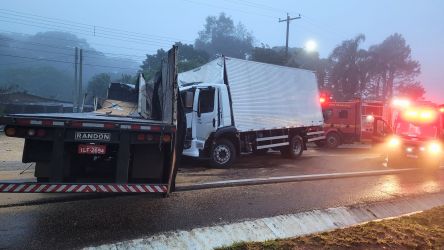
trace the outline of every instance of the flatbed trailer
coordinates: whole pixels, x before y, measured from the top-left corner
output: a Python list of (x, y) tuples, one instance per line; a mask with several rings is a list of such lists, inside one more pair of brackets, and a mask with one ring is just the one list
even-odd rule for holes
[[(15, 114), (0, 118), (0, 123), (5, 125), (4, 131), (7, 136), (25, 139), (22, 162), (27, 163), (35, 163), (35, 176), (37, 181), (22, 183), (0, 182), (0, 192), (55, 193), (66, 192), (153, 193), (169, 194), (174, 188), (175, 174), (177, 170), (176, 160), (181, 154), (183, 132), (180, 124), (184, 122), (180, 98), (178, 94), (176, 61), (177, 47), (173, 47), (168, 53), (168, 58), (163, 63), (161, 72), (153, 84), (158, 84), (153, 95), (157, 95), (161, 101), (160, 110), (161, 116), (155, 119), (138, 116), (124, 117), (94, 112), (82, 113)], [(139, 88), (139, 94), (149, 88)], [(141, 74), (138, 81), (145, 83)], [(147, 106), (153, 106), (151, 102), (147, 102)]]

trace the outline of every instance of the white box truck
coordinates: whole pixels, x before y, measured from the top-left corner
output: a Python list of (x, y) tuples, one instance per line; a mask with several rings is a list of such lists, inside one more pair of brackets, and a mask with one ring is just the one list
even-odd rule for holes
[(179, 86), (186, 111), (187, 129), (184, 150), (184, 155), (201, 158), (209, 159), (212, 167), (229, 167), (241, 153), (248, 152), (263, 154), (271, 149), (280, 151), (283, 156), (291, 158), (298, 158), (307, 147), (306, 143), (325, 139), (322, 127), (323, 123), (322, 109), (319, 100), (319, 94), (315, 74), (311, 71), (226, 57), (220, 57), (198, 68), (178, 74)]

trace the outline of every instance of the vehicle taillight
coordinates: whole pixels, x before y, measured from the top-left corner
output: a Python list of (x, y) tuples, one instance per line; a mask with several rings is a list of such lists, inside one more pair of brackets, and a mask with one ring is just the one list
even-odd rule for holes
[(138, 134), (137, 136), (137, 140), (140, 141), (144, 141), (145, 139), (145, 134)]

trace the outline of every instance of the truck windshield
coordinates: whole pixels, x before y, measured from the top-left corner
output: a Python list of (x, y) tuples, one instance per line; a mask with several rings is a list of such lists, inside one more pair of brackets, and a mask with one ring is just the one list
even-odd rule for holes
[(436, 138), (437, 134), (437, 126), (434, 124), (417, 124), (409, 122), (403, 121), (400, 122), (396, 124), (395, 133), (398, 135), (410, 137), (420, 138), (425, 139), (431, 139)]

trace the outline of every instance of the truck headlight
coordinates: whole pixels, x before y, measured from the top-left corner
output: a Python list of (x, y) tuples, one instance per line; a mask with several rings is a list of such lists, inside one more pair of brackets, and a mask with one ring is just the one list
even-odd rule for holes
[(438, 154), (442, 152), (442, 144), (438, 142), (431, 142), (428, 146), (428, 150), (429, 152), (434, 154)]
[(393, 148), (399, 146), (401, 144), (401, 140), (397, 137), (391, 137), (388, 141), (388, 145)]

